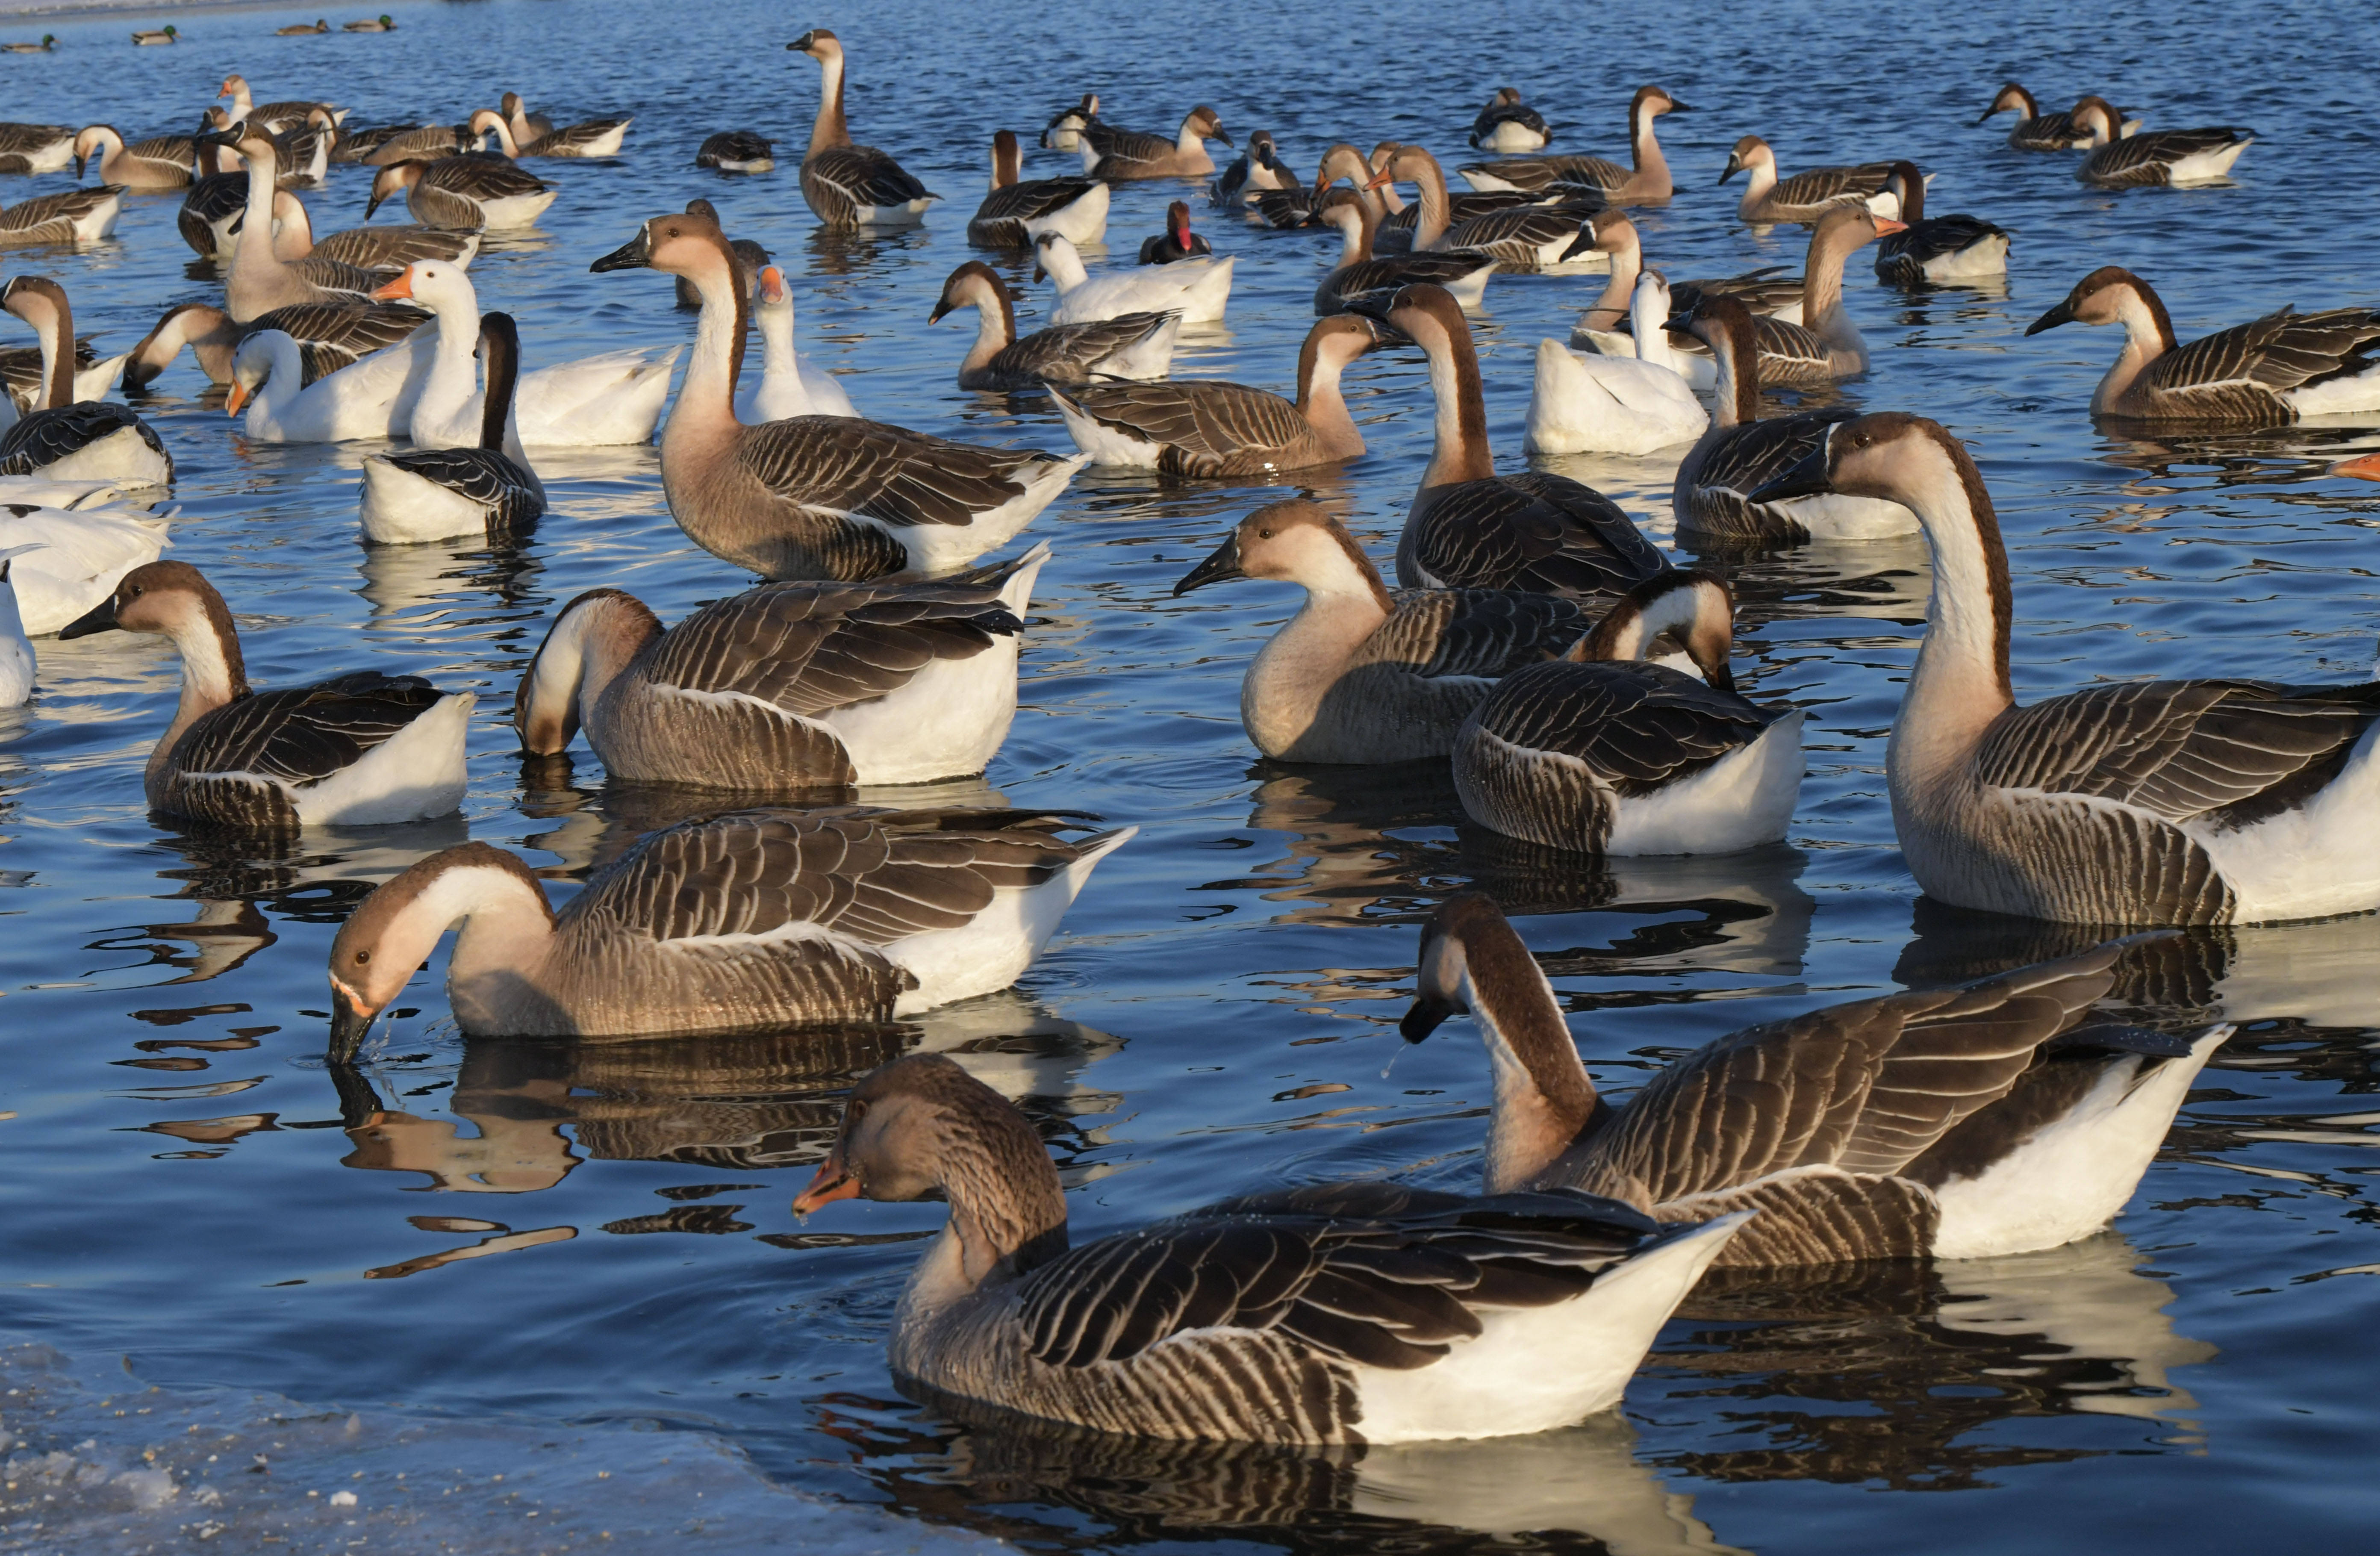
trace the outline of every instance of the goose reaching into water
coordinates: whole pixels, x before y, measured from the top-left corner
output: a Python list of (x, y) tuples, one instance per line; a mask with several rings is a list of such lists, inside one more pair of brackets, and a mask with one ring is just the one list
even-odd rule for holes
[(288, 333), (275, 328), (251, 327), (238, 337), (225, 406), (227, 416), (246, 414), (242, 431), (256, 443), (327, 443), (393, 438), (403, 434), (434, 356), (435, 335), (426, 334), (394, 349), (375, 353), (307, 379), (305, 348)]
[(1954, 906), (2034, 918), (2096, 924), (2256, 923), (2366, 912), (2380, 906), (2380, 852), (2369, 845), (2380, 789), (2380, 684), (2313, 687), (2240, 678), (2110, 683), (2018, 707), (2009, 679), (2011, 605), (2006, 558), (1992, 502), (1965, 447), (1937, 422), (1893, 412), (1846, 421), (1778, 485), (1790, 490), (1811, 481), (1909, 505), (1923, 523), (1935, 563), (1927, 630), (1887, 749), (1887, 776), (1900, 843), (1911, 873), (1926, 894)]
[(1175, 137), (1116, 129), (1092, 117), (1081, 127), (1079, 146), (1085, 174), (1111, 181), (1142, 180), (1168, 177), (1201, 177), (1215, 173), (1215, 164), (1203, 142), (1209, 138), (1232, 145), (1213, 108), (1201, 103), (1187, 115)]
[(80, 179), (86, 163), (96, 156), (102, 182), (128, 190), (145, 192), (184, 188), (194, 181), (195, 146), (192, 136), (159, 137), (128, 144), (116, 129), (104, 124), (88, 126), (77, 133), (71, 144), (76, 178)]
[(1561, 653), (1583, 637), (1587, 620), (1577, 603), (1555, 596), (1493, 590), (1408, 590), (1390, 594), (1352, 535), (1315, 503), (1294, 500), (1269, 504), (1249, 515), (1217, 550), (1173, 586), (1175, 597), (1222, 580), (1255, 578), (1294, 582), (1306, 591), (1305, 605), (1259, 650), (1244, 678), (1240, 705), (1244, 726), (1261, 753), (1278, 760), (1358, 766), (1446, 757), (1465, 718), (1503, 675)]
[(2122, 325), (2126, 344), (2093, 395), (2094, 415), (2158, 422), (2274, 426), (2309, 416), (2365, 412), (2380, 407), (2380, 310), (2359, 307), (2298, 314), (2292, 307), (2180, 346), (2165, 306), (2150, 285), (2119, 266), (2105, 266), (2092, 273), (2025, 330), (2027, 336), (2070, 322)]
[(1609, 1200), (1561, 1193), (1474, 1199), (1374, 1182), (1321, 1185), (1231, 1201), (1069, 1250), (1063, 1191), (1042, 1142), (1015, 1107), (946, 1057), (915, 1054), (873, 1072), (852, 1093), (834, 1148), (793, 1208), (801, 1215), (840, 1199), (948, 1199), (949, 1222), (904, 1289), (889, 1349), (892, 1372), (926, 1390), (1036, 1418), (1145, 1438), (1382, 1444), (1430, 1439), (1499, 1437), (1571, 1425), (1615, 1403), (1669, 1314), (1726, 1244), (1738, 1222), (1658, 1240), (1652, 1224)]
[(1475, 191), (1512, 189), (1540, 191), (1556, 183), (1582, 185), (1599, 190), (1608, 203), (1620, 207), (1666, 201), (1674, 194), (1671, 177), (1655, 132), (1654, 120), (1661, 114), (1694, 111), (1660, 87), (1648, 85), (1639, 88), (1632, 99), (1629, 115), (1633, 166), (1625, 167), (1597, 156), (1572, 155), (1524, 158), (1463, 166), (1457, 170)]
[(1117, 318), (1128, 313), (1164, 311), (1177, 312), (1184, 323), (1220, 322), (1225, 315), (1236, 258), (1186, 260), (1165, 265), (1111, 271), (1091, 277), (1071, 241), (1057, 232), (1044, 232), (1036, 238), (1036, 281), (1048, 277), (1059, 298), (1049, 317), (1054, 324), (1073, 324)]
[(1180, 316), (1174, 312), (1137, 312), (1085, 323), (1061, 324), (1016, 340), (1014, 308), (1004, 285), (988, 264), (971, 261), (953, 271), (928, 322), (934, 324), (954, 310), (974, 308), (979, 314), (978, 335), (960, 365), (957, 377), (961, 388), (993, 391), (1026, 389), (1051, 383), (1081, 384), (1098, 381), (1161, 379), (1170, 368)]
[(696, 164), (727, 173), (755, 175), (774, 171), (773, 141), (750, 129), (717, 132), (706, 138), (697, 152)]
[(813, 415), (856, 418), (859, 415), (840, 377), (799, 357), (795, 346), (795, 305), (783, 274), (772, 266), (763, 265), (752, 300), (755, 322), (763, 345), (762, 371), (752, 388), (738, 393), (735, 406), (740, 421), (758, 423)]
[(821, 67), (821, 97), (799, 179), (805, 200), (822, 225), (832, 227), (917, 225), (930, 203), (942, 197), (932, 193), (880, 149), (854, 144), (849, 136), (843, 105), (846, 59), (837, 35), (820, 28), (805, 33), (786, 48), (813, 57)]
[(1500, 88), (1475, 117), (1467, 139), (1474, 149), (1502, 152), (1522, 152), (1539, 150), (1552, 139), (1552, 131), (1541, 115), (1525, 103), (1519, 91), (1510, 86)]
[(1993, 1257), (2058, 1246), (2100, 1231), (2131, 1199), (2197, 1075), (2233, 1028), (2219, 1025), (2187, 1041), (2141, 1028), (2087, 1022), (2129, 942), (1967, 985), (1847, 1003), (1727, 1035), (1662, 1070), (1618, 1109), (1598, 1096), (1570, 1037), (1553, 991), (1527, 949), (1488, 897), (1467, 893), (1445, 903), (1423, 929), (1415, 1000), (1401, 1027), (1416, 1043), (1453, 1015), (1471, 1014), (1492, 1060), (1495, 1081), (1486, 1156), (1488, 1194), (1562, 1188), (1609, 1195), (1670, 1225), (1751, 1210), (1758, 1213), (1718, 1259), (1726, 1267), (1791, 1267), (1888, 1258)]
[(521, 447), (514, 413), (519, 346), (516, 327), (511, 316), (497, 311), (478, 319), (480, 353), (486, 365), (487, 387), (480, 402), (481, 424), (474, 445), (419, 448), (365, 458), (358, 518), (366, 540), (380, 544), (409, 543), (473, 536), (516, 537), (527, 531), (546, 510), (546, 492)]
[(2091, 150), (2076, 170), (2077, 179), (2099, 188), (2131, 188), (2200, 184), (2223, 178), (2255, 138), (2253, 130), (2223, 127), (2123, 134), (2120, 115), (2102, 98), (2085, 95), (2071, 113), (2075, 124), (2089, 134)]
[(155, 431), (125, 405), (102, 399), (77, 399), (76, 356), (70, 307), (65, 289), (45, 277), (18, 276), (0, 289), (0, 308), (29, 323), (39, 336), (42, 353), (44, 389), (34, 408), (0, 435), (0, 475), (41, 475), (55, 480), (98, 479), (146, 485), (169, 485), (175, 478), (175, 465)]
[[(2017, 117), (2008, 138), (2008, 145), (2021, 151), (2049, 152), (2089, 149), (2094, 143), (2091, 130), (2077, 123), (2074, 114), (2063, 112), (2041, 113), (2033, 93), (2012, 80), (2002, 87), (1974, 124), (1978, 128), (2001, 112), (2012, 112)], [(2140, 120), (2126, 117), (2119, 128), (2121, 136), (2130, 137), (2140, 129)]]
[(1524, 424), (1524, 450), (1530, 453), (1565, 454), (1589, 451), (1642, 454), (1700, 438), (1710, 421), (1687, 380), (1670, 364), (1665, 328), (1671, 313), (1670, 291), (1658, 271), (1639, 274), (1631, 319), (1638, 351), (1634, 358), (1607, 356), (1577, 357), (1551, 339), (1539, 341), (1532, 395)]
[[(1734, 602), (1722, 580), (1697, 570), (1672, 570), (1637, 586), (1563, 659), (1524, 667), (1500, 680), (1467, 718), (1453, 745), (1452, 778), (1467, 815), (1496, 832), (1544, 845), (1591, 854), (1621, 856), (1728, 853), (1780, 841), (1791, 816), (1803, 772), (1801, 711), (1759, 707), (1735, 692), (1730, 663)], [(1703, 678), (1644, 661), (1665, 637), (1681, 642)]]
[(465, 792), (465, 740), (473, 694), (444, 694), (418, 677), (359, 672), (306, 687), (259, 694), (248, 685), (237, 635), (224, 599), (196, 569), (179, 562), (153, 562), (127, 573), (109, 599), (60, 632), (63, 638), (117, 629), (171, 638), (184, 663), (183, 690), (176, 714), (149, 760), (144, 783), (151, 809), (201, 821), (274, 831), (316, 824), (383, 824), (452, 814)]
[(698, 214), (653, 217), (628, 243), (589, 266), (595, 273), (647, 267), (693, 280), (703, 298), (695, 348), (661, 444), (662, 477), (673, 516), (698, 545), (766, 577), (873, 578), (893, 572), (947, 572), (1007, 541), (1062, 491), (1087, 460), (963, 444), (857, 419), (815, 415), (748, 427), (737, 421), (733, 402), (747, 330), (747, 305), (727, 242), (715, 222)]
[(1074, 813), (1029, 810), (748, 810), (679, 824), (651, 835), (595, 876), (557, 913), (540, 881), (516, 856), (478, 842), (440, 852), (381, 886), (358, 906), (333, 943), (331, 1057), (344, 1062), (451, 927), (460, 925), (446, 975), (453, 1016), (467, 1034), (520, 1037), (630, 1038), (749, 1031), (892, 1018), (1007, 987), (1029, 966), (1099, 861), (1135, 834), (1131, 827), (1071, 841), (1057, 834), (1079, 823)]
[(580, 729), (612, 778), (766, 795), (843, 785), (923, 784), (982, 772), (1003, 741), (1014, 717), (1023, 621), (1047, 545), (1015, 561), (932, 581), (768, 584), (704, 607), (668, 629), (639, 601), (614, 589), (590, 590), (564, 606), (523, 675), (513, 719), (526, 751), (558, 754)]
[(1912, 163), (1893, 163), (1886, 188), (1897, 198), (1903, 231), (1888, 233), (1879, 242), (1875, 269), (1881, 279), (1904, 286), (1925, 284), (1954, 285), (1970, 280), (2006, 275), (2010, 242), (2007, 231), (1973, 216), (1961, 214), (1928, 218), (1925, 211), (1925, 180)]
[(502, 159), (453, 154), (430, 160), (411, 156), (380, 164), (371, 187), (367, 219), (386, 201), (402, 192), (409, 213), (425, 225), (457, 231), (508, 230), (530, 227), (558, 196), (560, 190)]
[(1057, 232), (1077, 245), (1101, 242), (1104, 237), (1110, 202), (1109, 187), (1100, 180), (1081, 176), (1023, 181), (1020, 151), (1014, 132), (1002, 129), (994, 136), (990, 190), (968, 224), (968, 242), (975, 247), (1001, 249), (1030, 248), (1042, 231)]
[(1884, 190), (1891, 162), (1810, 169), (1780, 181), (1775, 153), (1758, 136), (1744, 136), (1736, 142), (1718, 183), (1725, 184), (1740, 171), (1747, 174), (1747, 186), (1739, 204), (1739, 219), (1748, 224), (1814, 224), (1833, 208), (1843, 205), (1862, 206), (1880, 215), (1897, 215), (1897, 205)]

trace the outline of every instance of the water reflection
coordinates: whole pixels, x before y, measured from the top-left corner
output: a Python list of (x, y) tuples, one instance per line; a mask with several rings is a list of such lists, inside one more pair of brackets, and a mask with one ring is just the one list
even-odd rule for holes
[(455, 614), (479, 603), (468, 597), (478, 595), (507, 613), (507, 623), (524, 604), (542, 602), (541, 578), (543, 565), (535, 552), (517, 544), (465, 543), (362, 547), (360, 595), (370, 604), (370, 625), (382, 630), (419, 631), (429, 624), (422, 619), (434, 614), (442, 628), (483, 625), (470, 616)]

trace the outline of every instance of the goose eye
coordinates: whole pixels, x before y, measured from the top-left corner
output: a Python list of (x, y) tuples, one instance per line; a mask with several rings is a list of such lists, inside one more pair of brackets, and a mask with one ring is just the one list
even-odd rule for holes
[(865, 1117), (868, 1110), (868, 1104), (863, 1100), (854, 1100), (847, 1104), (846, 1114), (846, 1126), (856, 1124)]
[(370, 959), (370, 953), (369, 949), (356, 951), (353, 959), (357, 965), (364, 965), (369, 963)]
[(1274, 537), (1275, 531), (1270, 529), (1265, 529), (1258, 531), (1260, 539), (1269, 539)]

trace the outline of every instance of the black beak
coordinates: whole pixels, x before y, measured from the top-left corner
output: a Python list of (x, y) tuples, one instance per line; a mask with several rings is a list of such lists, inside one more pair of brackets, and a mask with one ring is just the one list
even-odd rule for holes
[(1211, 131), (1214, 138), (1227, 147), (1234, 147), (1234, 141), (1218, 127)]
[(206, 131), (194, 136), (194, 144), (208, 146), (236, 146), (244, 136), (246, 127), (244, 121), (219, 131)]
[(1597, 236), (1591, 219), (1582, 224), (1579, 232), (1562, 254), (1558, 262), (1566, 262), (1574, 258), (1596, 251)]
[(2045, 312), (2025, 329), (2024, 335), (2030, 336), (2070, 322), (2077, 322), (2070, 298)]
[(1973, 127), (1980, 127), (1984, 125), (1999, 110), (1997, 107), (1985, 110), (1973, 123)]
[(1236, 530), (1220, 546), (1175, 584), (1172, 594), (1176, 597), (1210, 584), (1245, 577)]
[(1663, 325), (1665, 332), (1675, 334), (1691, 335), (1690, 326), (1694, 316), (1691, 308), (1671, 314)]
[(928, 322), (929, 325), (936, 323), (951, 310), (951, 306), (945, 302), (939, 302), (929, 314)]
[(1741, 170), (1742, 165), (1739, 160), (1731, 155), (1728, 164), (1718, 183), (1723, 185)]
[(1445, 1021), (1461, 1013), (1459, 1007), (1422, 995), (1417, 997), (1400, 1023), (1399, 1032), (1409, 1043), (1417, 1043), (1426, 1039)]
[(1829, 453), (1833, 429), (1829, 429), (1826, 439), (1809, 455), (1753, 492), (1749, 500), (1755, 503), (1772, 503), (1830, 491)]
[(115, 602), (113, 594), (80, 617), (60, 629), (57, 635), (61, 639), (70, 639), (120, 628), (115, 616)]
[(386, 197), (375, 191), (369, 200), (366, 215), (368, 222)]
[(357, 1014), (344, 994), (334, 990), (332, 998), (332, 1017), (327, 1056), (332, 1064), (341, 1065), (351, 1064), (378, 1013), (369, 1015)]
[(1673, 113), (1695, 112), (1692, 106), (1671, 97), (1669, 112)]
[(805, 32), (801, 37), (784, 46), (789, 52), (807, 52), (812, 44), (815, 32)]
[(640, 227), (635, 237), (616, 249), (594, 261), (589, 267), (590, 274), (649, 267), (651, 250), (649, 227)]

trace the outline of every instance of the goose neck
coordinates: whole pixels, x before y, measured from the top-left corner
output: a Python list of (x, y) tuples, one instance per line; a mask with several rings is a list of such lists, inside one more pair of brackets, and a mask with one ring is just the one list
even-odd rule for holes
[(1715, 364), (1716, 386), (1712, 426), (1718, 428), (1749, 425), (1760, 419), (1756, 336), (1748, 315), (1736, 322), (1738, 327), (1722, 326), (1708, 342)]
[(192, 608), (176, 614), (165, 632), (182, 660), (182, 687), (174, 718), (146, 764), (147, 789), (153, 805), (163, 796), (173, 750), (182, 736), (197, 722), (216, 710), (249, 696), (243, 657), (235, 625), (223, 600), (210, 589)]
[(1422, 482), (1425, 489), (1494, 477), (1495, 469), (1487, 432), (1483, 395), (1475, 350), (1466, 329), (1457, 335), (1434, 320), (1415, 337), (1427, 353), (1435, 404), (1435, 439), (1432, 456)]
[(1004, 1119), (992, 1127), (953, 1133), (938, 1154), (937, 1175), (951, 1210), (944, 1229), (914, 1270), (901, 1298), (895, 1330), (909, 1331), (995, 1278), (1024, 1273), (1063, 1252), (1068, 1245), (1066, 1210), (1060, 1181), (1044, 1148), (1019, 1117), (1011, 1129)]
[(2125, 331), (2125, 343), (2094, 395), (2093, 410), (2099, 414), (2112, 413), (2152, 364), (2177, 346), (2169, 317), (2159, 298), (2128, 285), (2116, 291), (2117, 320)]
[(1921, 773), (1964, 758), (1990, 723), (2013, 702), (2009, 663), (2012, 601), (2004, 548), (1993, 504), (1972, 461), (1963, 451), (1932, 444), (1910, 460), (1891, 495), (1916, 512), (1934, 557), (1934, 582), (1927, 611), (1927, 629), (1891, 736), (1888, 769)]
[(774, 377), (797, 371), (797, 360), (794, 336), (795, 322), (791, 306), (760, 309), (755, 319), (763, 347), (764, 376)]
[(808, 149), (808, 154), (814, 156), (824, 151), (851, 144), (844, 107), (844, 61), (838, 51), (820, 59), (821, 74), (820, 101)]
[(1341, 336), (1318, 327), (1309, 334), (1301, 350), (1297, 409), (1330, 459), (1356, 457), (1365, 451), (1366, 444), (1345, 404), (1342, 385), (1342, 371), (1354, 354), (1339, 344)]
[(450, 924), (457, 929), (447, 977), (451, 1003), (467, 1030), (502, 1022), (502, 1013), (522, 1002), (523, 992), (544, 984), (556, 940), (556, 920), (544, 893), (524, 868), (469, 867), (445, 869), (428, 883), (404, 912), (428, 930), (431, 942)]
[(714, 426), (735, 423), (734, 395), (742, 365), (748, 322), (747, 303), (730, 256), (722, 243), (714, 258), (686, 275), (701, 298), (696, 339), (677, 403), (664, 435), (665, 445), (685, 419), (690, 430), (697, 419)]
[(241, 153), (248, 180), (247, 198), (241, 230), (234, 255), (234, 270), (260, 274), (277, 271), (280, 261), (274, 249), (273, 224), (274, 197), (277, 187), (277, 159), (269, 148), (259, 153)]
[(1409, 166), (1417, 189), (1420, 211), (1412, 246), (1416, 252), (1439, 248), (1451, 224), (1451, 203), (1443, 171), (1434, 157), (1425, 154), (1408, 159), (1399, 158), (1402, 166)]
[(1510, 954), (1482, 958), (1479, 946), (1466, 947), (1468, 960), (1462, 990), (1489, 1055), (1493, 1088), (1490, 1123), (1486, 1149), (1486, 1193), (1498, 1194), (1527, 1187), (1583, 1135), (1595, 1116), (1597, 1096), (1561, 1018), (1559, 1003), (1540, 969), (1514, 936)]
[(1655, 128), (1657, 116), (1652, 101), (1645, 97), (1633, 105), (1631, 134), (1632, 158), (1635, 176), (1630, 183), (1650, 188), (1657, 184), (1664, 194), (1672, 188), (1672, 181)]
[[(1608, 251), (1611, 269), (1601, 295), (1581, 321), (1588, 329), (1614, 331), (1630, 317), (1633, 290), (1642, 268), (1641, 242), (1632, 224), (1624, 224), (1612, 236), (1613, 245)], [(1638, 355), (1644, 355), (1641, 342)]]

